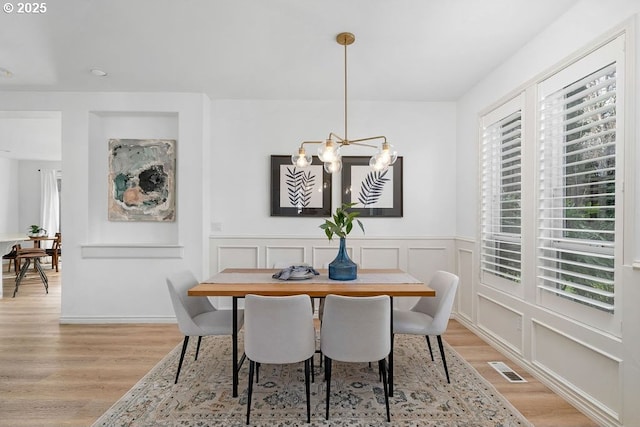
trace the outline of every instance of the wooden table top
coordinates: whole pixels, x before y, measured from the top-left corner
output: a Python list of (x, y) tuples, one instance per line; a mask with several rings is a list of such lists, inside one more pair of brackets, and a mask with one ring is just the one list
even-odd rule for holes
[(351, 281), (337, 281), (329, 279), (326, 270), (317, 270), (321, 274), (306, 280), (292, 280), (284, 281), (271, 278), (280, 269), (226, 269), (190, 289), (187, 295), (194, 296), (228, 296), (243, 297), (249, 294), (253, 294), (269, 296), (283, 296), (301, 294), (306, 294), (312, 297), (324, 297), (329, 294), (334, 294), (348, 296), (365, 296), (388, 295), (394, 297), (410, 297), (435, 296), (435, 291), (422, 282), (405, 272), (395, 269), (362, 269), (358, 271), (358, 279)]

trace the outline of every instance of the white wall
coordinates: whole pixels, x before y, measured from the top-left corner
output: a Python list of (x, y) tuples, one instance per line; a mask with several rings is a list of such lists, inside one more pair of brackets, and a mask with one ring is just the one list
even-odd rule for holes
[[(0, 110), (62, 111), (62, 166), (64, 170), (62, 200), (62, 228), (64, 232), (64, 268), (62, 274), (62, 322), (137, 321), (173, 321), (173, 312), (166, 289), (165, 278), (168, 272), (180, 268), (189, 268), (200, 278), (208, 273), (208, 237), (203, 233), (202, 226), (209, 217), (209, 186), (202, 181), (206, 161), (201, 154), (208, 151), (209, 121), (208, 100), (202, 95), (182, 94), (106, 93), (42, 93), (10, 92), (0, 95)], [(166, 115), (177, 118), (176, 125), (171, 125), (178, 142), (177, 203), (179, 207), (176, 222), (167, 225), (167, 233), (161, 228), (141, 227), (143, 233), (154, 232), (162, 234), (162, 239), (150, 242), (124, 225), (106, 224), (106, 215), (96, 220), (92, 206), (107, 196), (107, 188), (90, 188), (90, 180), (93, 172), (103, 177), (107, 176), (106, 163), (99, 153), (106, 158), (108, 152), (107, 137), (146, 136), (155, 137), (143, 116), (138, 123), (135, 118), (146, 115)], [(113, 115), (121, 119), (106, 120), (102, 135), (92, 119), (96, 114), (106, 116)]]
[[(640, 426), (640, 407), (636, 404), (640, 393), (640, 315), (636, 305), (640, 298), (640, 234), (636, 224), (640, 224), (640, 174), (628, 174), (626, 201), (636, 202), (625, 207), (625, 251), (623, 271), (616, 281), (622, 316), (622, 335), (617, 337), (580, 324), (562, 315), (547, 311), (537, 305), (534, 291), (528, 290), (522, 299), (480, 283), (478, 276), (478, 140), (478, 122), (479, 114), (554, 65), (586, 48), (590, 42), (602, 37), (629, 20), (637, 26), (631, 31), (627, 47), (634, 52), (636, 61), (628, 70), (640, 71), (640, 57), (637, 14), (640, 10), (640, 1), (610, 1), (585, 0), (580, 2), (466, 94), (458, 101), (457, 132), (457, 205), (456, 220), (458, 239), (457, 264), (461, 282), (457, 308), (459, 319), (519, 363), (533, 371), (537, 376), (603, 425)], [(639, 133), (640, 93), (636, 75), (628, 80), (635, 98), (630, 119), (632, 133), (626, 141), (631, 147), (631, 170), (639, 170)], [(535, 284), (523, 282), (522, 286), (531, 287)]]
[(5, 233), (16, 233), (20, 231), (19, 222), (18, 208), (19, 194), (18, 181), (19, 161), (7, 158), (0, 157), (0, 234)]
[[(0, 234), (15, 234), (20, 232), (19, 219), (19, 194), (18, 181), (19, 161), (2, 157), (0, 157)], [(10, 251), (14, 242), (0, 242), (0, 254), (4, 254)], [(0, 289), (0, 297), (2, 297), (2, 293)]]
[[(212, 101), (212, 127), (213, 141), (211, 161), (212, 187), (212, 222), (221, 225), (221, 231), (213, 231), (215, 236), (252, 235), (289, 235), (322, 236), (318, 226), (323, 222), (318, 218), (270, 217), (270, 155), (292, 155), (303, 140), (324, 140), (331, 131), (344, 136), (343, 109), (341, 102), (301, 101)], [(365, 218), (366, 237), (385, 236), (455, 236), (455, 186), (456, 182), (455, 145), (455, 103), (383, 102), (351, 102), (349, 110), (349, 138), (385, 135), (403, 157), (404, 167), (404, 218)], [(340, 204), (340, 174), (333, 174), (333, 209)], [(372, 155), (374, 151), (352, 146), (345, 148), (343, 155)], [(317, 148), (311, 146), (314, 155)]]

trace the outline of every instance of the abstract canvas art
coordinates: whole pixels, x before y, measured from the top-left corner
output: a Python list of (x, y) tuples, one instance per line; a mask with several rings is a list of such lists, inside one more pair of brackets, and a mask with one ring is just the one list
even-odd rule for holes
[(109, 177), (108, 220), (113, 221), (175, 221), (175, 171), (176, 163), (175, 140), (159, 139), (110, 139), (109, 144)]

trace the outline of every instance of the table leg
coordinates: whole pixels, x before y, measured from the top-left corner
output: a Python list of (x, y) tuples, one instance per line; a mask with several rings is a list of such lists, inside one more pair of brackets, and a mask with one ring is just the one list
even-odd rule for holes
[(393, 321), (393, 297), (390, 297), (391, 311), (390, 316), (390, 320), (391, 326), (390, 324), (391, 338), (391, 349), (389, 355), (388, 381), (389, 383), (389, 396), (393, 397), (393, 352), (394, 344)]
[(238, 318), (237, 320), (238, 304), (237, 297), (233, 296), (232, 299), (232, 312), (233, 316), (232, 323), (233, 330), (232, 331), (232, 355), (233, 359), (232, 363), (233, 375), (232, 379), (233, 387), (233, 397), (238, 397), (238, 330)]

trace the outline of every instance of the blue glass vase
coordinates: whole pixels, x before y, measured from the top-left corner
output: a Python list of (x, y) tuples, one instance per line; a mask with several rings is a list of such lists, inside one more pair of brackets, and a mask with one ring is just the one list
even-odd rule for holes
[(337, 256), (329, 265), (328, 274), (330, 279), (343, 281), (354, 280), (357, 278), (357, 266), (349, 257), (346, 248), (346, 238), (340, 238), (340, 244)]

